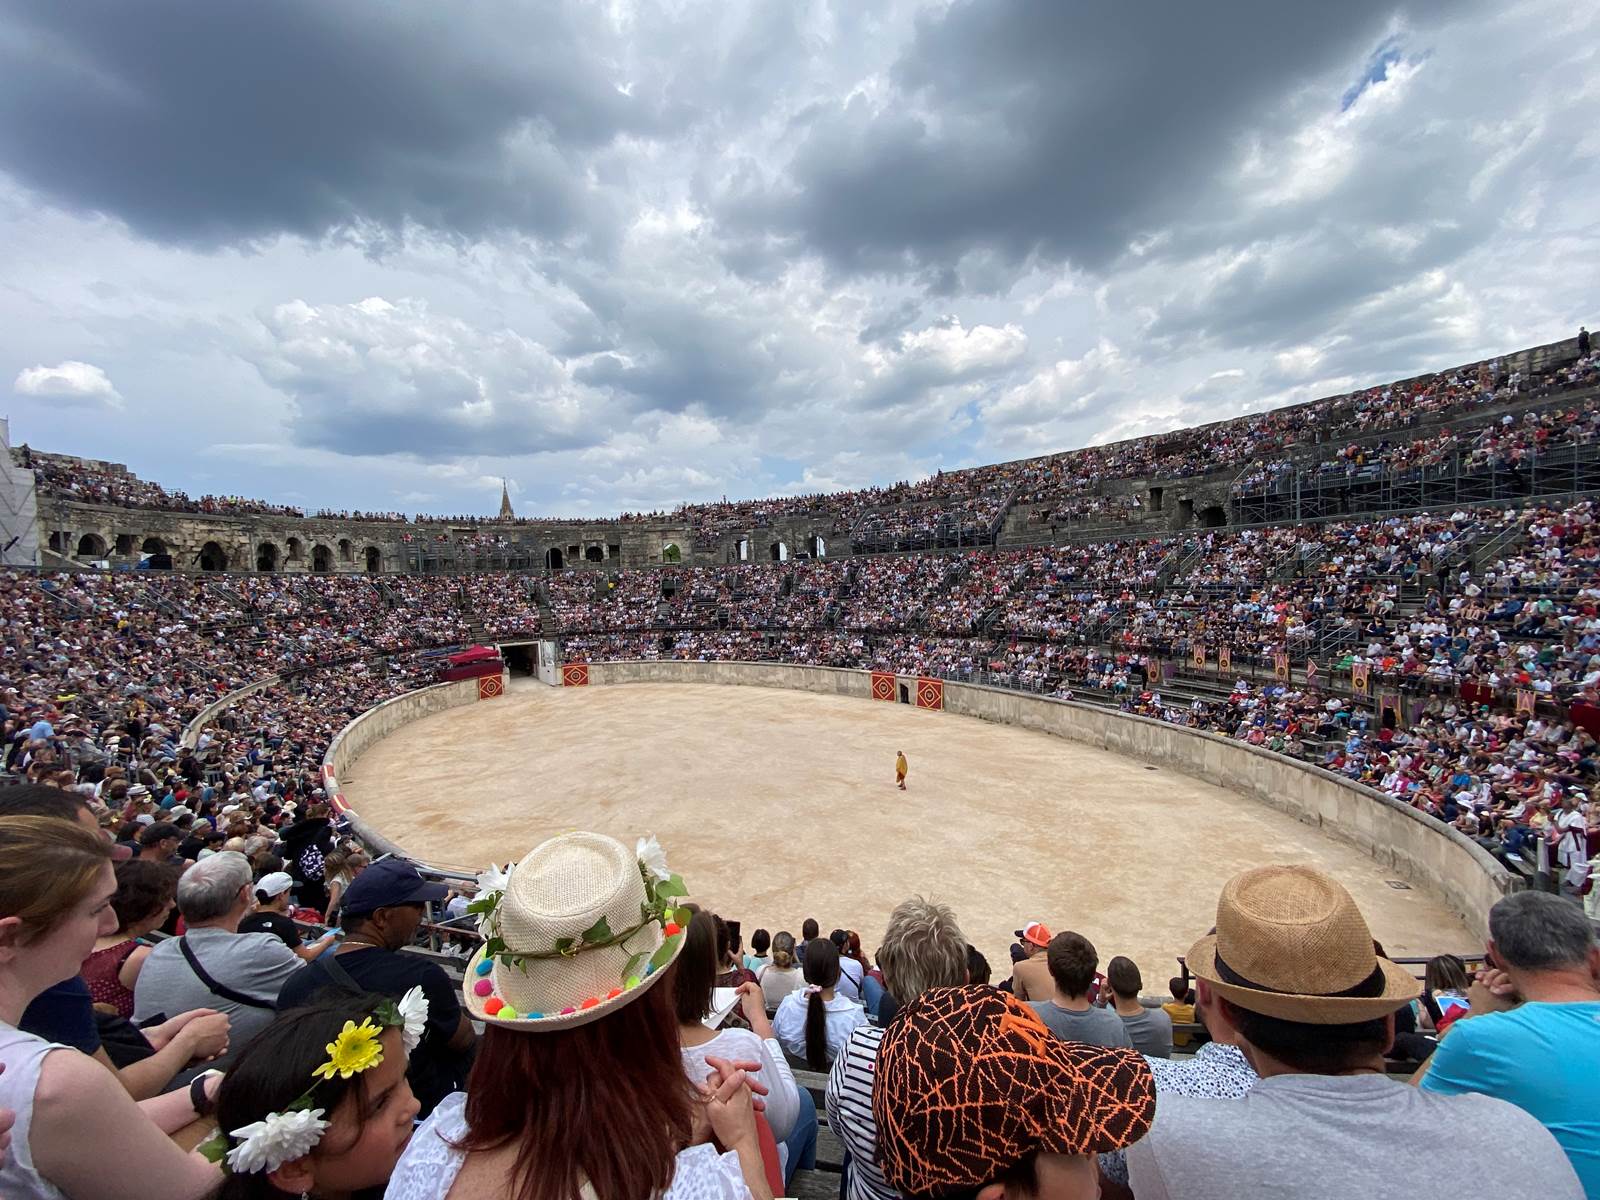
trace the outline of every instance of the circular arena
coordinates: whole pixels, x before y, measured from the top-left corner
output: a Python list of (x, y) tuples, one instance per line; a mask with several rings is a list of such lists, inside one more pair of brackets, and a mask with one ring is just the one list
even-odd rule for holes
[[(923, 891), (953, 905), (968, 936), (1003, 974), (1012, 930), (1032, 919), (1084, 933), (1102, 952), (1132, 956), (1150, 979), (1165, 978), (1228, 877), (1264, 861), (1320, 864), (1349, 887), (1391, 955), (1472, 954), (1478, 942), (1437, 894), (1407, 885), (1367, 854), (1257, 800), (1162, 766), (1038, 732), (948, 713), (778, 688), (654, 682), (605, 687), (553, 687), (525, 678), (503, 698), (422, 716), (366, 749), (341, 779), (346, 801), (367, 822), (424, 862), (471, 872), (574, 827), (625, 837), (655, 832), (698, 899), (750, 928), (797, 931), (807, 916), (876, 938), (899, 899)], [(904, 751), (912, 765), (905, 793), (893, 784), (895, 752)]]

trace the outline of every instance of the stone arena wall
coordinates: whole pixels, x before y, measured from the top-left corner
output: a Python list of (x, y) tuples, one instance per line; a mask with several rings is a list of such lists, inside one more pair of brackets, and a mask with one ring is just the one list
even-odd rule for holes
[[(1089, 705), (984, 686), (945, 682), (943, 691), (945, 712), (1041, 731), (1168, 767), (1268, 804), (1366, 852), (1405, 881), (1435, 891), (1477, 936), (1487, 936), (1487, 912), (1494, 902), (1521, 884), (1483, 849), (1453, 828), (1386, 795), (1309, 764), (1224, 737)], [(771, 663), (632, 661), (589, 664), (590, 685), (666, 682), (775, 687), (865, 698), (870, 697), (870, 673), (856, 670)], [(899, 677), (900, 682), (915, 689), (915, 677)]]

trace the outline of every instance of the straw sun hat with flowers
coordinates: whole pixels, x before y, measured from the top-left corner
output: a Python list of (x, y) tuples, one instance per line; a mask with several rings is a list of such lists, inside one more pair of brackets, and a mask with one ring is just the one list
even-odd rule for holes
[(486, 941), (469, 962), (463, 986), (466, 1004), (474, 1020), (526, 1032), (555, 1031), (589, 1023), (630, 1002), (656, 983), (682, 948), (689, 912), (675, 905), (687, 892), (681, 877), (671, 872), (654, 837), (641, 838), (631, 851), (615, 839), (595, 833), (573, 832), (551, 839), (534, 849), (506, 873), (493, 869), (479, 876), (479, 895), (469, 906)]

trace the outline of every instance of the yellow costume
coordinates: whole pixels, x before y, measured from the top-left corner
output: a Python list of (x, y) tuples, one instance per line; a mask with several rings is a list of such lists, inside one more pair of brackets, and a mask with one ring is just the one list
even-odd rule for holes
[(908, 770), (908, 763), (904, 753), (897, 753), (895, 766), (896, 774), (896, 781), (897, 785), (901, 790), (905, 790), (906, 786), (905, 782)]

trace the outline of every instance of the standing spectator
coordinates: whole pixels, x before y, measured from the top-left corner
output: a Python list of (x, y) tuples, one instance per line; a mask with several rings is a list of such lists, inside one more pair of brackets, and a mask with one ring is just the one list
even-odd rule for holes
[(790, 993), (780, 1004), (774, 1022), (779, 1041), (788, 1052), (803, 1060), (814, 1070), (826, 1070), (838, 1055), (853, 1030), (866, 1022), (863, 1006), (835, 993), (840, 974), (837, 950), (830, 940), (815, 938), (807, 946), (804, 974), (807, 985), (803, 992)]
[(68, 1195), (75, 1200), (124, 1200), (131, 1192), (129, 1181), (160, 1181), (161, 1194), (174, 1200), (198, 1200), (214, 1193), (223, 1176), (200, 1155), (183, 1153), (168, 1135), (209, 1113), (217, 1084), (213, 1076), (197, 1086), (136, 1104), (112, 1072), (78, 1052), (18, 1029), (26, 1005), (50, 985), (75, 976), (98, 935), (109, 932), (115, 919), (109, 903), (117, 888), (109, 846), (101, 837), (70, 822), (48, 817), (0, 816), (0, 1069), (0, 1108), (17, 1114), (9, 1148), (0, 1157), (0, 1196), (44, 1200)]
[(773, 938), (771, 962), (758, 973), (758, 978), (768, 1009), (776, 1011), (786, 996), (804, 986), (803, 972), (796, 959), (794, 937), (787, 931), (781, 931)]
[(1122, 1019), (1134, 1048), (1150, 1057), (1171, 1058), (1173, 1046), (1172, 1018), (1161, 1008), (1144, 1005), (1141, 1001), (1142, 977), (1136, 964), (1126, 956), (1118, 956), (1109, 961), (1106, 976), (1112, 1010)]
[(364, 870), (345, 894), (341, 917), (344, 936), (335, 953), (322, 955), (286, 980), (277, 998), (279, 1009), (307, 1004), (328, 989), (387, 995), (397, 1000), (413, 987), (420, 987), (429, 1004), (427, 1032), (411, 1056), (408, 1078), (425, 1115), (463, 1082), (477, 1038), (458, 1001), (456, 987), (438, 965), (419, 956), (402, 952), (413, 940), (428, 902), (443, 899), (447, 888), (424, 879), (413, 862), (389, 857)]
[(1251, 1196), (1346, 1200), (1403, 1194), (1411, 1200), (1458, 1200), (1462, 1195), (1533, 1196), (1578, 1200), (1583, 1191), (1559, 1145), (1534, 1119), (1508, 1103), (1482, 1096), (1438, 1097), (1389, 1078), (1382, 1055), (1393, 1038), (1394, 1013), (1420, 994), (1420, 985), (1402, 968), (1377, 955), (1369, 929), (1353, 899), (1333, 878), (1310, 866), (1270, 866), (1242, 872), (1225, 884), (1217, 906), (1216, 933), (1199, 940), (1186, 955), (1210, 1030), (1236, 1041), (1262, 1078), (1244, 1097), (1234, 1100), (1162, 1097), (1153, 1129), (1126, 1154), (1131, 1187), (1138, 1200), (1205, 1200)]
[(1127, 1026), (1117, 1014), (1094, 1006), (1090, 998), (1090, 991), (1095, 982), (1098, 959), (1094, 946), (1080, 934), (1065, 930), (1051, 939), (1044, 958), (1054, 987), (1049, 998), (1029, 1002), (1046, 1026), (1061, 1039), (1112, 1047), (1130, 1047), (1132, 1043)]
[(253, 905), (251, 870), (242, 853), (222, 852), (190, 867), (178, 881), (176, 899), (187, 929), (183, 936), (163, 941), (152, 949), (140, 971), (135, 990), (135, 1022), (140, 1024), (193, 1009), (212, 1008), (227, 1015), (231, 1026), (229, 1049), (214, 1065), (223, 1066), (273, 1019), (278, 993), (286, 980), (302, 968), (301, 960), (270, 933), (239, 933), (240, 923)]
[(1050, 1036), (1031, 1008), (994, 988), (979, 985), (931, 990), (906, 1005), (885, 1034), (879, 1051), (873, 1096), (881, 1169), (891, 1195), (982, 1197), (1037, 1196), (1060, 1200), (1093, 1200), (1099, 1193), (1095, 1155), (1126, 1147), (1148, 1131), (1157, 1102), (1147, 1061), (1132, 1051), (1065, 1042)]
[[(933, 988), (958, 986), (966, 982), (969, 949), (951, 908), (916, 896), (896, 906), (877, 952), (888, 994), (903, 1004)], [(876, 1062), (884, 1034), (882, 1026), (864, 1025), (853, 1031), (830, 1071), (826, 1091), (828, 1125), (844, 1143), (850, 1155), (846, 1170), (845, 1200), (896, 1200), (898, 1194), (885, 1180), (879, 1163), (877, 1127), (873, 1115), (872, 1099)]]
[(1502, 898), (1490, 909), (1488, 958), (1493, 967), (1481, 973), (1469, 991), (1471, 1012), (1458, 1017), (1425, 1069), (1420, 1083), (1425, 1092), (1449, 1095), (1480, 1093), (1512, 1102), (1542, 1123), (1562, 1145), (1590, 1195), (1600, 1195), (1600, 1109), (1595, 1100), (1595, 1085), (1600, 1076), (1600, 953), (1592, 929), (1579, 905), (1546, 893), (1525, 891)]
[(1014, 959), (1010, 990), (1020, 1000), (1047, 1000), (1054, 990), (1044, 953), (1053, 938), (1049, 930), (1042, 922), (1032, 921), (1016, 932), (1022, 952), (1022, 959)]

